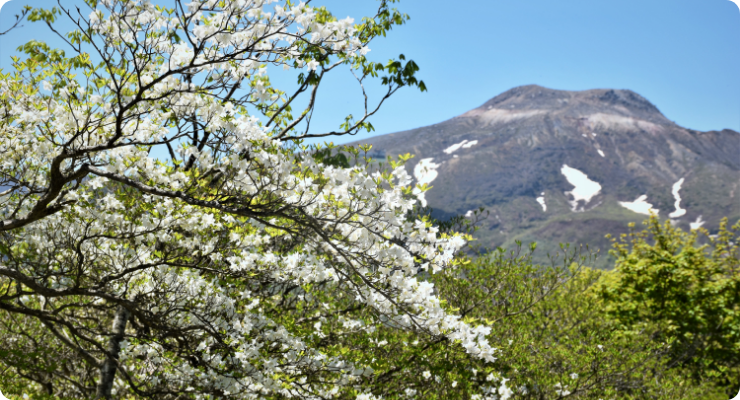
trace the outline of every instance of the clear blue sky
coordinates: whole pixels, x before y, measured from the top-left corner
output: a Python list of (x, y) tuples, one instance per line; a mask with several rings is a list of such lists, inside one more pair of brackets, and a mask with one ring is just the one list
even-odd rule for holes
[[(399, 92), (372, 121), (379, 135), (440, 122), (460, 114), (515, 86), (536, 84), (555, 89), (578, 90), (597, 88), (631, 89), (649, 99), (670, 119), (685, 127), (699, 130), (740, 129), (740, 9), (729, 0), (471, 0), (454, 2), (433, 0), (402, 0), (396, 7), (411, 16), (411, 20), (371, 46), (370, 56), (379, 61), (403, 53), (420, 65), (419, 75), (430, 89), (424, 94), (410, 88)], [(316, 118), (313, 131), (335, 129), (347, 113), (359, 113), (359, 91), (346, 74), (327, 82), (319, 98), (320, 113)], [(18, 45), (30, 39), (51, 39), (49, 32), (39, 24), (26, 23), (24, 27), (0, 38), (0, 65), (7, 70), (9, 56)], [(357, 20), (375, 10), (377, 2), (370, 0), (314, 0), (314, 5), (325, 5), (338, 17), (352, 16)], [(14, 14), (25, 4), (53, 6), (55, 2), (44, 0), (13, 0), (0, 10), (0, 28), (8, 26)], [(334, 140), (345, 142), (356, 138)]]

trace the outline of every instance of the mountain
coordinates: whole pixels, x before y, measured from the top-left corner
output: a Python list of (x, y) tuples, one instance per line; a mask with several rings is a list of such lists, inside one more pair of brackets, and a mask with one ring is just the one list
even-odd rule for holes
[(538, 241), (541, 255), (558, 248), (558, 243), (582, 244), (601, 251), (598, 267), (608, 267), (610, 263), (605, 253), (610, 246), (605, 233), (620, 234), (628, 231), (627, 223), (644, 220), (651, 208), (683, 229), (701, 226), (715, 231), (721, 218), (727, 216), (734, 222), (740, 218), (740, 133), (730, 130), (702, 132), (682, 128), (662, 115), (658, 108), (640, 95), (629, 90), (600, 89), (581, 91), (564, 91), (529, 85), (512, 89), (461, 115), (434, 125), (375, 137), (355, 143), (372, 143), (371, 155), (377, 159), (411, 152), (415, 156), (406, 167), (421, 181), (428, 181), (432, 187), (424, 196), (438, 218), (445, 218), (483, 207), (491, 212), (477, 233), (480, 245), (511, 248), (515, 240)]

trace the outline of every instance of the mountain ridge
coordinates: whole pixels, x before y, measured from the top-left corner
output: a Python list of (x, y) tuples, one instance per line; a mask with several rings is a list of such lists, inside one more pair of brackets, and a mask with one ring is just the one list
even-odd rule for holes
[[(686, 212), (673, 220), (676, 225), (688, 229), (701, 218), (706, 228), (715, 229), (721, 217), (740, 218), (740, 169), (740, 133), (728, 129), (704, 132), (683, 128), (666, 118), (657, 107), (635, 92), (623, 89), (595, 89), (580, 91), (554, 90), (535, 85), (528, 85), (507, 90), (468, 112), (437, 124), (375, 137), (356, 142), (373, 144), (370, 156), (381, 158), (407, 153), (416, 154), (407, 167), (411, 173), (421, 160), (436, 167), (437, 175), (424, 197), (440, 219), (482, 207), (489, 209), (492, 215), (479, 232), (478, 238), (484, 246), (511, 245), (515, 239), (536, 240), (553, 249), (559, 240), (587, 244), (606, 250), (608, 243), (596, 237), (609, 233), (625, 233), (629, 222), (638, 222), (648, 216), (635, 210), (657, 209), (662, 218), (676, 210), (673, 186), (682, 178), (683, 182), (679, 190)], [(586, 200), (563, 171), (576, 170), (601, 189)], [(570, 239), (564, 234), (574, 229), (578, 231)]]

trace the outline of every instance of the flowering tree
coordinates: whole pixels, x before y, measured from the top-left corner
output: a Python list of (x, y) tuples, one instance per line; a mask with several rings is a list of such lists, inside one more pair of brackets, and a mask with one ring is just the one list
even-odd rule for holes
[[(0, 355), (13, 372), (3, 375), (9, 384), (26, 385), (33, 380), (38, 389), (54, 397), (253, 398), (288, 398), (372, 397), (362, 383), (374, 372), (366, 365), (346, 361), (341, 339), (336, 346), (320, 346), (322, 334), (350, 338), (354, 332), (382, 326), (414, 332), (422, 337), (460, 342), (471, 356), (492, 362), (494, 350), (486, 343), (487, 327), (470, 325), (444, 310), (430, 283), (416, 278), (420, 271), (434, 272), (455, 266), (453, 255), (465, 243), (461, 235), (439, 233), (427, 220), (407, 218), (417, 201), (402, 163), (392, 163), (390, 170), (371, 172), (361, 160), (352, 166), (333, 163), (302, 145), (302, 139), (354, 133), (372, 127), (367, 120), (401, 86), (425, 87), (415, 78), (416, 64), (401, 57), (381, 65), (366, 58), (369, 43), (408, 18), (389, 7), (390, 0), (380, 0), (377, 14), (356, 25), (352, 19), (337, 20), (324, 8), (265, 0), (197, 0), (187, 4), (175, 0), (168, 9), (144, 1), (84, 0), (90, 10), (58, 8), (29, 10), (28, 19), (44, 23), (68, 43), (63, 52), (36, 40), (21, 47), (27, 59), (14, 58), (15, 71), (0, 77), (0, 251)], [(336, 132), (310, 133), (309, 127), (319, 86), (327, 73), (344, 68), (353, 71), (364, 96), (364, 114), (356, 121), (349, 115)], [(291, 93), (272, 86), (268, 73), (275, 69), (296, 70), (298, 86)], [(363, 308), (363, 320), (345, 319), (341, 332), (323, 332), (320, 322), (323, 315), (346, 315)], [(374, 77), (386, 90), (373, 104), (363, 84)], [(55, 28), (57, 17), (67, 18), (77, 29), (64, 35)]]

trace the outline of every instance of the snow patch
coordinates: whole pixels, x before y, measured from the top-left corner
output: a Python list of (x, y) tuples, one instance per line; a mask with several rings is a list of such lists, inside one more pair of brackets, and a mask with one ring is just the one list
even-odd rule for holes
[(477, 144), (479, 140), (467, 141), (469, 140), (464, 140), (461, 142), (453, 145), (442, 151), (447, 154), (451, 154), (461, 148), (469, 148)]
[(536, 198), (536, 201), (542, 206), (543, 212), (546, 212), (547, 207), (546, 204), (544, 196), (545, 193), (543, 191), (540, 196)]
[[(421, 159), (414, 169), (414, 175), (419, 185), (430, 184), (434, 180), (435, 180), (438, 175), (437, 168), (441, 165), (432, 162), (434, 158), (424, 158), (426, 159)], [(414, 189), (413, 193), (417, 196), (423, 208), (426, 207), (427, 203), (424, 192), (419, 191), (418, 189)]]
[(467, 141), (468, 140), (463, 140), (462, 142), (455, 144), (443, 150), (444, 153), (449, 154), (453, 153), (454, 152), (464, 145)]
[(568, 202), (572, 205), (572, 211), (577, 211), (579, 201), (583, 200), (587, 203), (600, 192), (601, 188), (600, 184), (594, 181), (590, 180), (586, 174), (565, 164), (562, 165), (561, 172), (566, 178), (569, 183), (575, 187), (572, 191), (565, 192), (566, 195), (573, 195), (573, 200)]
[(680, 206), (681, 198), (679, 192), (684, 181), (684, 178), (682, 178), (674, 184), (672, 188), (672, 193), (675, 199), (675, 208), (677, 209), (669, 214), (669, 218), (677, 218), (682, 216), (686, 214), (686, 209), (682, 209)]
[(652, 213), (658, 214), (659, 210), (652, 208), (652, 204), (647, 202), (647, 195), (642, 195), (632, 202), (618, 202), (621, 206), (630, 210), (637, 213), (648, 215)]
[(601, 149), (597, 149), (597, 151), (601, 157), (605, 157), (605, 155), (603, 151)]
[(703, 222), (701, 214), (699, 216), (694, 223), (690, 223), (690, 228), (691, 230), (695, 230), (698, 229), (704, 225), (706, 221), (704, 221)]

